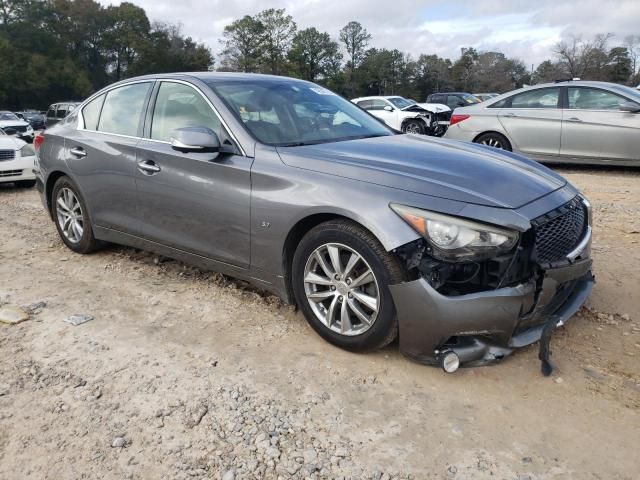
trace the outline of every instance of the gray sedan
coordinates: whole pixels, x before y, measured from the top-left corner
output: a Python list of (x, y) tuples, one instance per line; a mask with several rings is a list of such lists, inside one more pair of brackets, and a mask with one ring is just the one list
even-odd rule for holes
[(482, 103), (454, 111), (446, 138), (474, 142), (524, 154), (539, 161), (593, 164), (610, 164), (630, 166), (640, 166), (640, 92), (628, 87), (611, 83), (584, 81), (568, 81), (529, 87), (505, 94)]
[(549, 334), (574, 314), (589, 294), (592, 283), (590, 250), (591, 230), (590, 209), (587, 200), (561, 176), (523, 157), (478, 145), (455, 144), (430, 137), (397, 134), (354, 104), (315, 84), (287, 78), (244, 74), (198, 73), (147, 76), (123, 81), (94, 94), (60, 123), (36, 138), (38, 189), (64, 243), (74, 252), (86, 254), (109, 242), (138, 247), (249, 281), (298, 305), (310, 325), (327, 341), (354, 352), (380, 348), (398, 337), (401, 351), (418, 361), (441, 364), (449, 373), (462, 364), (474, 365), (497, 361), (517, 348), (542, 339), (541, 356), (547, 374)]

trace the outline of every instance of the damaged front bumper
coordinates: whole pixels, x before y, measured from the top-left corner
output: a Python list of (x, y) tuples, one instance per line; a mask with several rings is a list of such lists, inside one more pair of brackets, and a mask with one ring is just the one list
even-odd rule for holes
[(462, 366), (474, 366), (487, 364), (500, 360), (516, 349), (533, 343), (541, 339), (546, 325), (553, 321), (553, 328), (565, 323), (586, 301), (594, 282), (591, 259), (587, 257), (566, 265), (547, 269), (541, 272), (538, 277), (516, 286), (456, 296), (449, 296), (439, 293), (423, 277), (410, 282), (390, 286), (398, 316), (400, 347), (402, 353), (419, 362), (429, 364), (438, 364), (442, 352), (452, 351), (456, 353)]

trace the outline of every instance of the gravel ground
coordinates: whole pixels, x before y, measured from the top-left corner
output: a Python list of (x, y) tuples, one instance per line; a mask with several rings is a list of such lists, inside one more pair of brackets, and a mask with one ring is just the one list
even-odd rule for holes
[[(295, 310), (243, 283), (128, 248), (112, 246), (90, 256), (75, 255), (62, 245), (35, 192), (0, 186), (0, 307), (19, 306), (29, 312), (29, 320), (15, 325), (0, 324), (0, 479), (239, 479), (250, 478), (457, 479), (638, 479), (638, 446), (640, 439), (640, 171), (599, 169), (559, 169), (591, 198), (596, 215), (594, 253), (598, 282), (588, 303), (551, 341), (556, 370), (550, 379), (540, 376), (535, 345), (518, 352), (497, 366), (459, 370), (454, 376), (409, 361), (398, 353), (396, 344), (373, 354), (359, 355), (341, 351), (322, 341)], [(76, 313), (94, 317), (77, 327), (63, 320)]]

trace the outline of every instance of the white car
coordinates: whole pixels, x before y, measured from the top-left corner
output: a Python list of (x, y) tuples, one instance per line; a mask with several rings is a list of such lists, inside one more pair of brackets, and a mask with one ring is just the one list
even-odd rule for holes
[(21, 139), (30, 142), (34, 140), (35, 133), (31, 125), (27, 122), (21, 119), (11, 111), (0, 111), (0, 128), (5, 134), (15, 136)]
[(37, 181), (33, 171), (35, 164), (35, 151), (32, 145), (12, 136), (7, 135), (0, 129), (0, 183), (13, 183), (19, 187), (33, 187)]
[(640, 92), (627, 86), (604, 82), (570, 80), (532, 86), (509, 92), (484, 102), (454, 110), (445, 138), (473, 142), (522, 154), (532, 159), (544, 162), (594, 164), (614, 164), (622, 166), (640, 166)]
[[(434, 135), (438, 136), (444, 134), (443, 127), (446, 123), (445, 116), (450, 109), (444, 105), (420, 104), (399, 96), (370, 96), (356, 98), (351, 101), (383, 121), (392, 128), (407, 133)], [(441, 113), (446, 114), (441, 117)]]

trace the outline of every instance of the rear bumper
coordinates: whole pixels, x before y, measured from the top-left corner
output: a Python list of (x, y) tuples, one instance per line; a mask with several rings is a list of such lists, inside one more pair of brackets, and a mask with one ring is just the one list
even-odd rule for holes
[(552, 318), (557, 319), (557, 326), (564, 324), (584, 303), (591, 291), (594, 280), (591, 271), (592, 261), (588, 258), (567, 266), (545, 270), (541, 281), (533, 279), (526, 283), (513, 287), (451, 297), (440, 294), (423, 279), (391, 286), (399, 323), (400, 349), (402, 353), (421, 363), (434, 364), (438, 363), (438, 353), (444, 350), (452, 350), (458, 354), (461, 365), (468, 366), (481, 365), (500, 360), (518, 348), (534, 343), (540, 339), (544, 325)]

